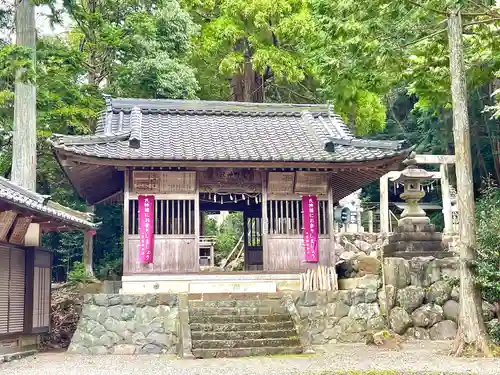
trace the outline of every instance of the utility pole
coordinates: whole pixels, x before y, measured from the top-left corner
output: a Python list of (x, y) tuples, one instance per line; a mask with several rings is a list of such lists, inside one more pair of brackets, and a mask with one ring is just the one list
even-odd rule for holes
[[(32, 191), (36, 191), (36, 91), (35, 82), (21, 79), (26, 70), (20, 69), (16, 74), (14, 108), (13, 144), (12, 167), (11, 180), (16, 183)], [(36, 39), (35, 6), (32, 0), (15, 0), (16, 45), (24, 47), (30, 50), (34, 69), (36, 60)]]
[(460, 309), (458, 331), (453, 351), (455, 355), (461, 355), (466, 345), (484, 354), (491, 355), (488, 336), (486, 332), (482, 311), (480, 291), (476, 288), (471, 267), (473, 262), (476, 258), (475, 206), (473, 186), (470, 134), (466, 81), (463, 55), (462, 22), (460, 8), (450, 10), (448, 17), (448, 34), (450, 59), (451, 87), (453, 114), (453, 130), (456, 160), (457, 192), (457, 201), (459, 216), (459, 256), (460, 278)]

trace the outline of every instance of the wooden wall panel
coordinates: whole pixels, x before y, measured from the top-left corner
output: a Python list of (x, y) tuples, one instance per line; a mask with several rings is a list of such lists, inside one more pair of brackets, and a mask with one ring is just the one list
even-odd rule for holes
[(194, 194), (196, 191), (196, 171), (132, 171), (132, 189), (129, 191), (138, 194)]
[[(267, 262), (264, 263), (264, 270), (271, 272), (275, 271), (282, 272), (292, 272), (305, 270), (309, 268), (314, 268), (318, 265), (315, 263), (307, 263), (303, 262), (304, 257), (303, 242), (302, 236), (276, 236), (268, 235), (268, 253)], [(319, 239), (319, 264), (327, 266), (330, 266), (330, 241), (329, 236), (321, 236)]]
[(0, 334), (4, 334), (8, 333), (8, 318), (9, 296), (9, 278), (10, 274), (9, 270), (10, 260), (10, 251), (8, 248), (0, 247)]
[(33, 306), (32, 329), (48, 328), (50, 325), (50, 308), (51, 304), (50, 300), (51, 274), (52, 254), (49, 252), (40, 250), (36, 250), (34, 254), (33, 287)]
[(24, 307), (25, 285), (25, 254), (24, 250), (11, 248), (10, 272), (11, 272), (9, 284), (9, 328), (8, 326), (9, 333), (22, 332), (24, 331)]
[(34, 270), (33, 293), (33, 319), (32, 328), (42, 328), (49, 327), (50, 323), (50, 292), (51, 272), (51, 268), (35, 267)]
[(0, 213), (0, 241), (7, 242), (7, 237), (11, 227), (17, 215), (17, 213), (13, 211), (4, 211)]
[(15, 221), (13, 229), (10, 235), (9, 242), (15, 244), (21, 245), (24, 244), (25, 236), (31, 223), (32, 219), (31, 217), (22, 217), (18, 216)]
[(195, 236), (192, 236), (155, 236), (154, 243), (154, 258), (152, 264), (142, 264), (138, 262), (139, 244), (139, 240), (138, 236), (129, 236), (128, 247), (127, 249), (128, 253), (124, 259), (128, 259), (123, 271), (128, 275), (150, 273), (168, 273), (199, 272), (199, 257)]

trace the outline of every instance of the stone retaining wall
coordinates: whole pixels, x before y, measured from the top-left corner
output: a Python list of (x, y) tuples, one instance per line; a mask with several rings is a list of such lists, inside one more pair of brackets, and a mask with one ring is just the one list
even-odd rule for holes
[[(364, 342), (370, 334), (387, 329), (414, 339), (452, 339), (456, 336), (459, 306), (458, 301), (458, 258), (413, 257), (409, 260), (392, 257), (385, 258), (383, 271), (380, 260), (380, 248), (386, 244), (387, 235), (367, 233), (353, 234), (337, 234), (335, 252), (344, 263), (337, 267), (339, 274), (339, 292), (306, 292), (286, 293), (283, 299), (298, 331), (304, 348), (314, 345), (341, 342)], [(82, 316), (68, 351), (72, 353), (107, 354), (162, 353), (182, 353), (185, 357), (191, 352), (189, 328), (183, 329), (180, 320), (188, 321), (188, 307), (179, 306), (185, 295), (134, 295), (98, 294), (85, 298)], [(483, 301), (484, 316), (487, 322), (494, 319), (494, 307)], [(385, 281), (385, 288), (382, 282), (382, 274)]]
[[(385, 258), (384, 263), (384, 269), (387, 294), (382, 289), (379, 293), (380, 308), (383, 314), (387, 313), (386, 304), (389, 308), (389, 325), (397, 334), (404, 334), (410, 338), (441, 340), (453, 339), (456, 335), (459, 310), (459, 281), (458, 258), (452, 258), (436, 259), (432, 257), (416, 257), (409, 260), (398, 258)], [(483, 313), (486, 322), (493, 320), (495, 316), (493, 306), (483, 300)]]
[[(309, 336), (309, 341), (313, 344), (322, 344), (330, 342), (357, 342), (364, 341), (367, 335), (381, 329), (390, 329), (401, 335), (416, 339), (452, 339), (456, 336), (459, 305), (458, 285), (459, 281), (458, 258), (454, 257), (439, 259), (432, 257), (415, 257), (408, 260), (401, 258), (385, 258), (384, 264), (385, 289), (381, 286), (382, 268), (380, 262), (381, 248), (387, 244), (388, 235), (379, 233), (341, 233), (335, 235), (335, 253), (342, 263), (337, 266), (340, 292), (308, 292), (294, 296), (302, 331)], [(486, 322), (494, 319), (494, 307), (486, 302), (482, 302)]]
[(296, 309), (300, 317), (300, 323), (299, 332), (307, 336), (305, 340), (314, 345), (339, 342), (363, 342), (369, 333), (379, 331), (387, 327), (386, 321), (381, 313), (378, 301), (378, 292), (381, 282), (380, 278), (374, 275), (359, 279), (354, 289), (331, 292), (306, 292), (294, 295)]
[(130, 295), (108, 294), (86, 295), (81, 317), (71, 343), (68, 349), (68, 353), (95, 354), (134, 354), (147, 353), (158, 354), (162, 353), (173, 354), (177, 352), (179, 325), (179, 299), (177, 295)]

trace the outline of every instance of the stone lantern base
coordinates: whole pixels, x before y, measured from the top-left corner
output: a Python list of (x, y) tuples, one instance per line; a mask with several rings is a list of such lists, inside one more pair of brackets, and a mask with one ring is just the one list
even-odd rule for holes
[(441, 232), (436, 232), (434, 226), (430, 224), (423, 226), (416, 224), (408, 224), (402, 227), (398, 227), (398, 231), (392, 234), (388, 237), (386, 245), (383, 247), (384, 257), (398, 257), (408, 259), (416, 257), (423, 257), (432, 256), (436, 258), (442, 258), (454, 255), (448, 251), (448, 246), (443, 240), (443, 236)]

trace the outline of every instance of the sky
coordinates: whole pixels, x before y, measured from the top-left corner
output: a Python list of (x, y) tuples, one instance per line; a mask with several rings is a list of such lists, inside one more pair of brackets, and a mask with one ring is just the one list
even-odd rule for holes
[[(62, 33), (68, 29), (70, 21), (68, 16), (63, 16), (63, 25), (55, 25), (52, 29), (49, 19), (47, 15), (50, 14), (50, 9), (46, 6), (36, 6), (36, 22), (37, 30), (40, 36), (53, 35), (57, 35)], [(5, 32), (0, 31), (0, 38), (4, 39), (7, 35), (13, 42), (15, 40), (15, 36), (13, 30)], [(11, 7), (15, 0), (4, 0), (0, 2), (0, 8), (6, 8), (9, 4)]]

